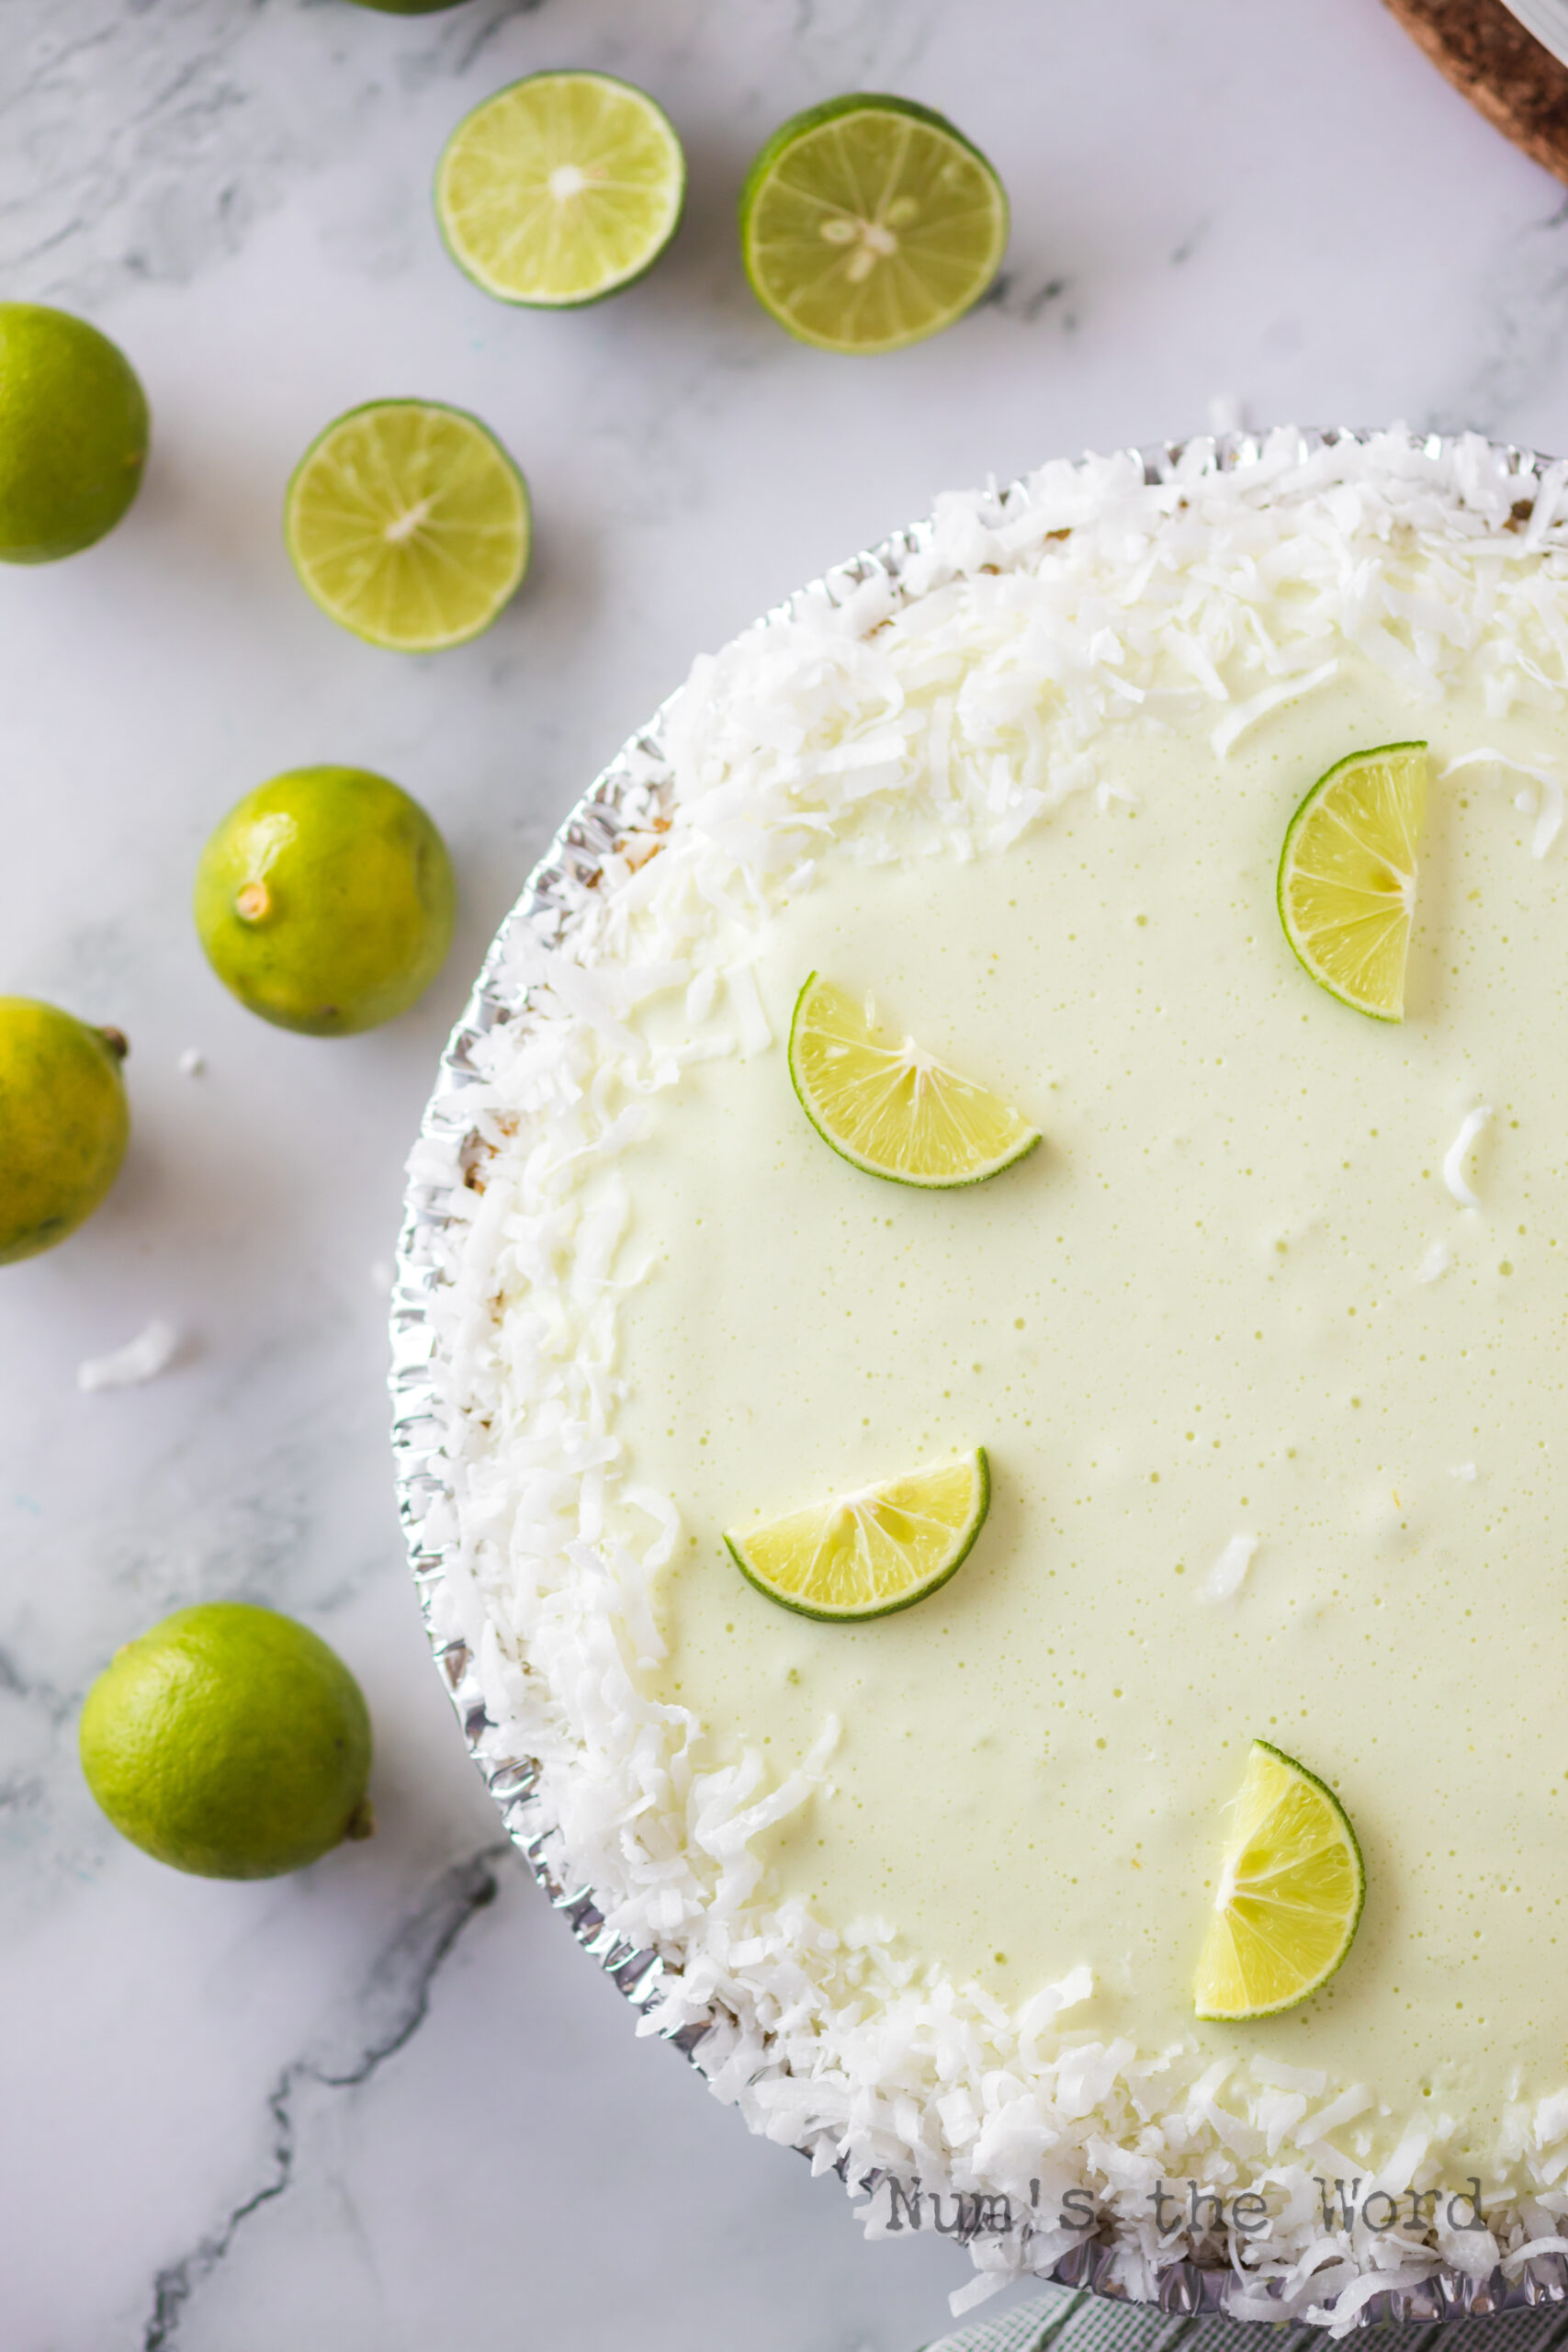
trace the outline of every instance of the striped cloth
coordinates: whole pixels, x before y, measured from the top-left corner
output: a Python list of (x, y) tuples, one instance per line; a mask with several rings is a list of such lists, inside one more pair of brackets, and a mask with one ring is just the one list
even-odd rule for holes
[[(1327, 2338), (1317, 2329), (1300, 2324), (1280, 2329), (1214, 2316), (1181, 2317), (1063, 2288), (1015, 2302), (925, 2348), (925, 2352), (1325, 2352)], [(1349, 2352), (1364, 2341), (1370, 2352), (1568, 2352), (1568, 2312), (1562, 2305), (1432, 2324), (1381, 2325), (1347, 2339)]]

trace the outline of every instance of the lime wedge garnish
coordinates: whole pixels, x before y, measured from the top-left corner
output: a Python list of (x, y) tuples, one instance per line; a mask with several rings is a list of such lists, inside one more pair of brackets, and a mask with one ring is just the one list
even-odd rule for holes
[(1364, 1901), (1365, 1879), (1360, 1852), (1348, 1816), (1333, 1793), (1315, 1775), (1266, 1741), (1255, 1740), (1237, 1798), (1211, 1920), (1194, 1985), (1195, 2012), (1201, 2019), (1232, 2021), (1263, 2018), (1295, 2005), (1322, 1986), (1339, 1968), (1355, 1936)]
[(795, 1090), (807, 1118), (837, 1153), (869, 1173), (912, 1185), (938, 1189), (974, 1184), (1011, 1165), (1039, 1144), (1040, 1135), (988, 1090), (936, 1060), (908, 1036), (896, 1046), (875, 1035), (869, 1010), (841, 989), (813, 972), (796, 998), (789, 1042), (789, 1069)]
[(473, 109), (454, 130), (436, 169), (435, 203), (439, 224), (454, 258), (484, 289), (502, 300), (530, 306), (573, 307), (597, 300), (638, 278), (662, 253), (679, 226), (686, 174), (682, 148), (665, 114), (643, 91), (601, 73), (573, 71), (537, 74), (505, 87)]
[(523, 580), (530, 546), (530, 511), (525, 483), (517, 467), (485, 427), (467, 413), (437, 403), (404, 400), (369, 403), (339, 418), (312, 444), (294, 473), (286, 501), (285, 537), (299, 577), (314, 600), (338, 623), (376, 645), (408, 651), (434, 650), (470, 639), (489, 626)]
[(1428, 771), (1426, 743), (1406, 741), (1352, 753), (1331, 768), (1304, 797), (1287, 829), (1278, 872), (1278, 904), (1286, 937), (1312, 978), (1340, 1001), (1375, 1018), (1396, 1023), (1403, 1018), (1405, 968), (1416, 890), (1416, 848), (1425, 814)]
[(758, 301), (795, 337), (824, 348), (847, 353), (886, 352), (914, 343), (952, 323), (975, 303), (994, 279), (1008, 240), (1009, 207), (1000, 180), (985, 157), (940, 114), (896, 96), (864, 94), (840, 97), (794, 117), (774, 134), (750, 167), (740, 202), (741, 254)]
[(967, 1555), (989, 1509), (989, 1471), (983, 1447), (958, 1463), (924, 1469), (847, 1494), (724, 1539), (739, 1569), (759, 1591), (787, 1608), (818, 1620), (873, 1620), (910, 1607), (947, 1582)]

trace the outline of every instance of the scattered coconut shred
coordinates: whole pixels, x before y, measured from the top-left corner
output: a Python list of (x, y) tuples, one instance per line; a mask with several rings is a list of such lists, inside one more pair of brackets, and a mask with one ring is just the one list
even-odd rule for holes
[(153, 1318), (133, 1338), (118, 1349), (98, 1358), (85, 1360), (77, 1367), (77, 1386), (85, 1394), (143, 1385), (158, 1377), (172, 1365), (179, 1351), (179, 1336), (174, 1327), (161, 1318)]
[[(410, 1163), (446, 1212), (434, 1314), (457, 1537), (437, 1595), (437, 1629), (474, 1652), (497, 1756), (540, 1759), (538, 1821), (559, 1876), (592, 1889), (612, 1928), (668, 1963), (660, 2001), (640, 2030), (670, 2031), (721, 2013), (696, 2062), (754, 2130), (839, 2171), (855, 2195), (884, 2175), (932, 2190), (1007, 2196), (1016, 2227), (973, 2239), (977, 2278), (958, 2307), (1096, 2237), (1113, 2245), (1123, 2290), (1145, 2298), (1181, 2255), (1228, 2267), (1233, 2315), (1355, 2324), (1378, 2293), (1417, 2286), (1440, 2259), (1479, 2274), (1568, 2246), (1568, 2091), (1508, 2117), (1485, 2196), (1490, 2230), (1346, 2229), (1326, 2223), (1314, 2177), (1364, 2174), (1354, 2122), (1377, 2109), (1373, 2090), (1257, 2059), (1201, 2064), (1196, 2044), (1145, 2051), (1071, 2030), (1093, 1981), (1083, 1966), (1010, 2013), (984, 1993), (771, 1901), (750, 1840), (801, 1804), (825, 1772), (830, 1738), (777, 1783), (755, 1752), (723, 1770), (694, 1768), (689, 1713), (646, 1698), (637, 1671), (661, 1656), (651, 1587), (682, 1532), (672, 1498), (624, 1482), (618, 1464), (616, 1338), (631, 1199), (617, 1158), (679, 1095), (689, 1064), (770, 1046), (750, 969), (760, 924), (824, 855), (887, 856), (893, 821), (925, 823), (952, 856), (996, 855), (1073, 793), (1112, 797), (1107, 730), (1214, 709), (1216, 756), (1257, 717), (1357, 655), (1434, 706), (1450, 684), (1480, 681), (1489, 712), (1562, 707), (1568, 682), (1568, 469), (1553, 467), (1527, 514), (1518, 477), (1479, 438), (1438, 449), (1400, 431), (1312, 452), (1283, 430), (1224, 474), (1199, 441), (1152, 486), (1134, 455), (1049, 464), (1014, 492), (943, 497), (897, 587), (873, 576), (838, 608), (818, 592), (695, 666), (633, 775), (643, 820), (555, 933), (513, 925), (506, 975), (528, 994), (527, 1018), (497, 1025), (472, 1053), (479, 1079), (463, 1095), (482, 1167), (428, 1139)], [(1273, 2222), (1266, 2238), (1156, 2236), (1150, 2193), (1160, 2179), (1264, 2193)], [(1397, 2195), (1467, 2174), (1429, 2110), (1363, 2186)], [(652, 1044), (642, 1009), (684, 989), (685, 1032)], [(1066, 2191), (1089, 2189), (1098, 2228), (1061, 2227)], [(872, 2234), (886, 2229), (886, 2194), (863, 2208)]]

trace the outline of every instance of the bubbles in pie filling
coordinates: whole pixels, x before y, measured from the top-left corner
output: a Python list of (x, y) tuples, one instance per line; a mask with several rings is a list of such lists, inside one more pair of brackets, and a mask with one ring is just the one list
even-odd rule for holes
[[(1568, 1522), (1562, 1205), (1568, 1169), (1568, 858), (1530, 855), (1530, 824), (1476, 773), (1433, 786), (1403, 1026), (1370, 1022), (1314, 988), (1280, 935), (1272, 892), (1282, 830), (1305, 787), (1348, 748), (1422, 734), (1442, 763), (1479, 741), (1540, 764), (1551, 730), (1522, 711), (1503, 722), (1463, 697), (1416, 708), (1348, 657), (1332, 683), (1263, 717), (1223, 761), (1203, 725), (1120, 729), (1116, 776), (1129, 807), (1072, 798), (998, 856), (824, 862), (811, 886), (767, 920), (756, 979), (775, 1038), (807, 970), (829, 971), (1044, 1129), (1040, 1151), (973, 1192), (928, 1194), (877, 1182), (833, 1156), (791, 1095), (782, 1048), (692, 1069), (624, 1161), (652, 1271), (625, 1301), (616, 1427), (627, 1477), (676, 1498), (687, 1531), (657, 1595), (669, 1656), (642, 1686), (694, 1712), (707, 1764), (759, 1747), (780, 1778), (837, 1715), (842, 1730), (821, 1791), (755, 1845), (773, 1888), (840, 1928), (875, 1918), (900, 1955), (1015, 2003), (1088, 1962), (1098, 1989), (1072, 2021), (1137, 2043), (1309, 2062), (1343, 2085), (1373, 2082), (1389, 2131), (1428, 2093), (1439, 2040), (1446, 2109), (1483, 2140), (1515, 2070), (1523, 2098), (1560, 2083), (1568, 2026), (1568, 1788), (1562, 1758), (1561, 1526)], [(1196, 2026), (1190, 1991), (1229, 1802), (1255, 1735), (1300, 1758), (1337, 1790), (1361, 1839), (1370, 1892), (1351, 1958), (1323, 1996), (1262, 2026)], [(906, 1613), (852, 1627), (795, 1620), (741, 1583), (719, 1531), (983, 1443), (993, 1464), (991, 1517), (953, 1582)]]

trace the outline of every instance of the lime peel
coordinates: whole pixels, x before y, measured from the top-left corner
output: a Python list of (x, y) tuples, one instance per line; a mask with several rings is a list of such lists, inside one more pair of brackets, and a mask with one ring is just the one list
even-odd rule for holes
[(990, 1480), (987, 1453), (980, 1447), (956, 1463), (931, 1467), (844, 1494), (744, 1532), (727, 1532), (724, 1540), (740, 1573), (764, 1596), (798, 1613), (826, 1622), (869, 1621), (910, 1608), (946, 1583), (967, 1556), (989, 1510)]
[(1322, 1987), (1341, 1967), (1357, 1932), (1365, 1898), (1365, 1869), (1353, 1828), (1338, 1799), (1319, 1777), (1266, 1740), (1254, 1739), (1239, 1793), (1194, 1987), (1194, 2014), (1206, 2021), (1236, 2022), (1265, 2018), (1294, 2007)]
[(1303, 967), (1329, 994), (1371, 1017), (1393, 1023), (1403, 1020), (1405, 971), (1416, 897), (1418, 844), (1426, 806), (1429, 767), (1425, 741), (1407, 741), (1352, 752), (1330, 768), (1303, 797), (1287, 827), (1278, 868), (1277, 902), (1286, 938)]
[(836, 1153), (867, 1173), (925, 1189), (953, 1189), (982, 1182), (1016, 1163), (1038, 1146), (1041, 1135), (988, 1090), (940, 1062), (908, 1036), (894, 1046), (878, 1038), (871, 1014), (841, 988), (812, 972), (799, 992), (792, 1018), (788, 1052), (791, 1081), (807, 1119)]
[(408, 1010), (437, 976), (450, 946), (456, 910), (456, 882), (442, 835), (423, 808), (389, 778), (366, 770), (324, 765), (288, 771), (254, 788), (231, 809), (206, 843), (197, 869), (193, 910), (203, 950), (218, 977), (250, 1011), (280, 1027), (317, 1036), (348, 1035), (377, 1026)]

